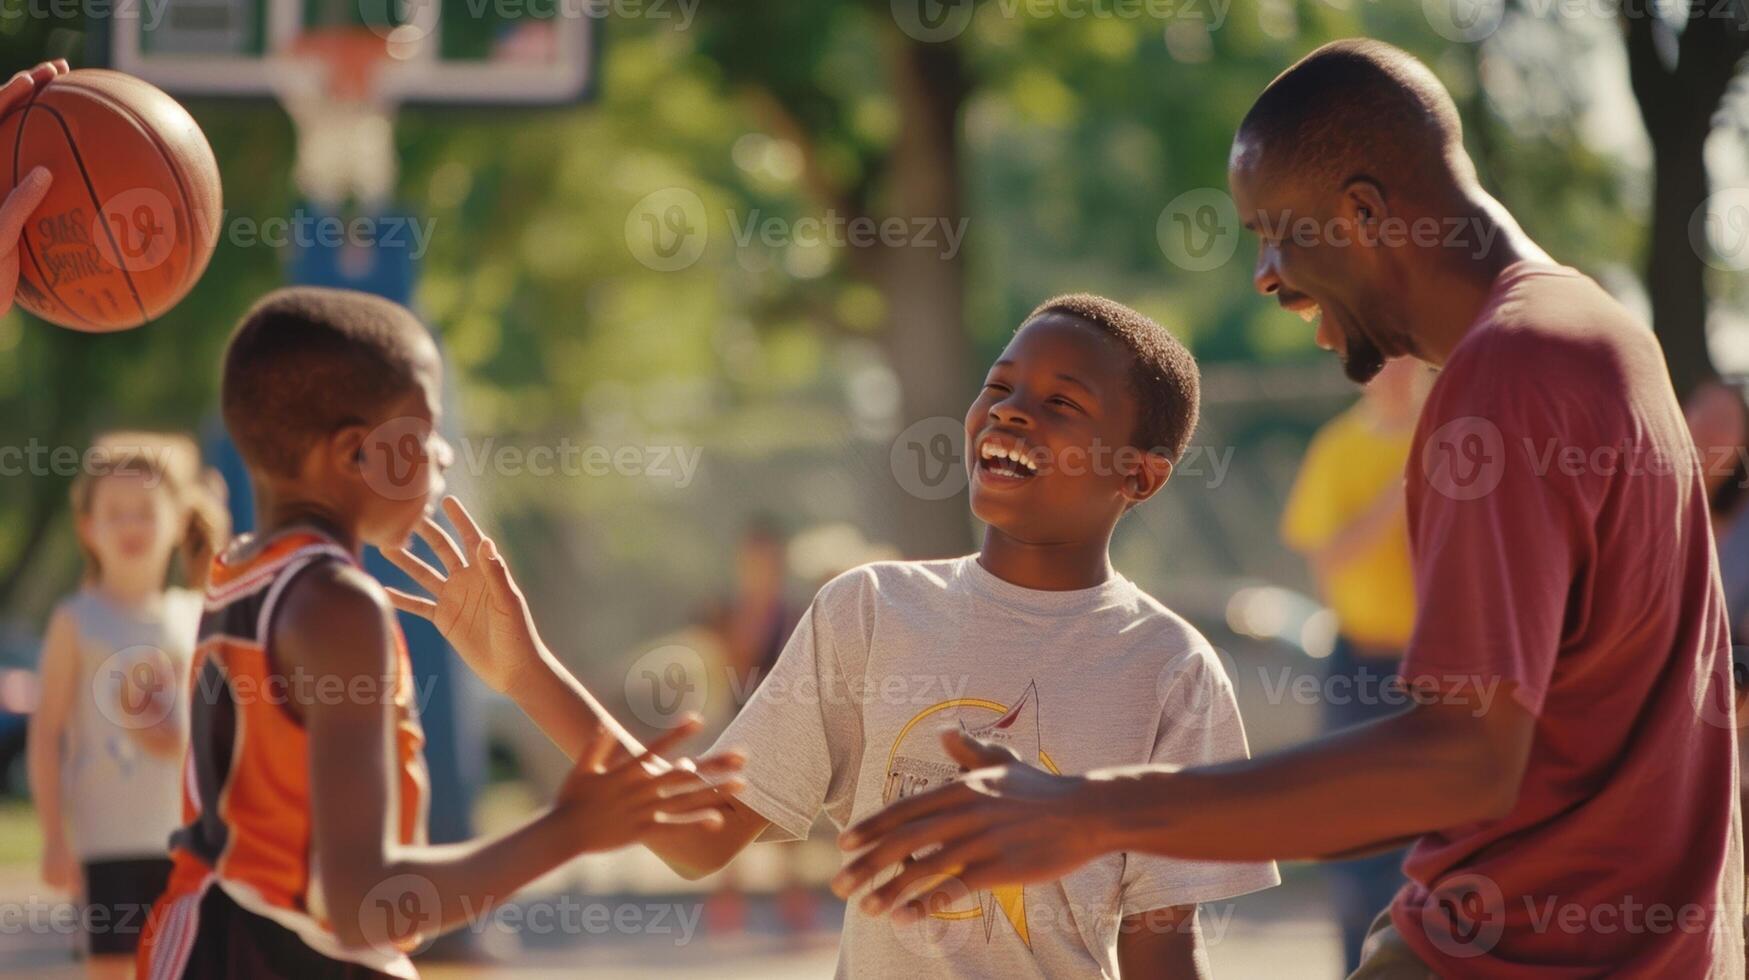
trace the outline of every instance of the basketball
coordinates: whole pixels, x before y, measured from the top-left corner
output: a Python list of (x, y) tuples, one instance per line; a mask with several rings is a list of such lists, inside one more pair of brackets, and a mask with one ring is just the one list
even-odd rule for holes
[(57, 77), (0, 120), (0, 145), (9, 156), (0, 193), (8, 192), (38, 165), (47, 168), (55, 179), (46, 199), (26, 223), (20, 246), (18, 302), (32, 313), (61, 326), (85, 332), (110, 332), (137, 327), (162, 315), (186, 295), (203, 272), (216, 244), (222, 203), (217, 164), (206, 138), (187, 111), (163, 91), (130, 75), (101, 69), (82, 69)]

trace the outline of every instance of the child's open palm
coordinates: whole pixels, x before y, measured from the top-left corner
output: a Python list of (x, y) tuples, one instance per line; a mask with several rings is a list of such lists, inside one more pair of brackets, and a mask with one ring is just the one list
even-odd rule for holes
[(428, 599), (391, 588), (387, 590), (395, 607), (431, 621), (471, 668), (490, 688), (503, 693), (510, 685), (518, 669), (536, 659), (539, 641), (527, 603), (491, 539), (484, 536), (470, 514), (454, 496), (444, 498), (443, 507), (461, 536), (461, 548), (440, 525), (427, 516), (416, 534), (434, 551), (443, 569), (436, 569), (406, 549), (384, 552), (385, 557), (431, 595)]

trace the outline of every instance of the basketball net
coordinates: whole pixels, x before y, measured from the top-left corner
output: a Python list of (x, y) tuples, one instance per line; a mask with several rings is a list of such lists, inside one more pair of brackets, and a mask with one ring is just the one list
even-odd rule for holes
[(285, 53), (285, 70), (275, 73), (277, 94), (293, 123), (297, 139), (294, 181), (307, 198), (334, 211), (349, 201), (372, 213), (391, 201), (399, 173), (393, 131), (396, 104), (381, 88), (382, 70), (412, 53), (367, 26), (339, 26), (306, 30)]

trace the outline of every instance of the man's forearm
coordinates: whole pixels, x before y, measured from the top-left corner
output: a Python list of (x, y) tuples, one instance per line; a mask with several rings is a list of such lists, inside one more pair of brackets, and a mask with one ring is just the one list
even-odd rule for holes
[(1494, 753), (1476, 736), (1430, 724), (1412, 711), (1264, 757), (1200, 769), (1169, 771), (1153, 767), (1130, 767), (1091, 773), (1086, 813), (1100, 824), (1110, 850), (1149, 853), (1188, 859), (1251, 861), (1279, 859), (1325, 859), (1446, 827), (1499, 815), (1516, 795), (1517, 779), (1493, 763)]

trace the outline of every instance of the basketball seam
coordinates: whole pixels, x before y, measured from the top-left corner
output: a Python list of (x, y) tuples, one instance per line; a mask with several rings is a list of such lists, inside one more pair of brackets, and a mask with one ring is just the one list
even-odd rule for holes
[[(101, 220), (102, 203), (98, 198), (96, 190), (84, 165), (83, 158), (78, 145), (59, 110), (51, 106), (37, 106), (34, 102), (31, 108), (40, 108), (51, 116), (62, 129), (80, 175), (93, 204), (94, 213)], [(140, 311), (140, 324), (147, 322), (150, 318), (130, 273), (121, 262), (122, 251), (106, 221), (97, 221), (110, 245), (118, 263), (116, 267)]]
[[(187, 188), (178, 158), (174, 156), (147, 121), (130, 107), (102, 91), (80, 84), (74, 84), (69, 87), (103, 101), (132, 120), (159, 153), (176, 183), (189, 224), (191, 259), (194, 240), (199, 234), (199, 229), (195, 227), (197, 214), (190, 194)], [(189, 268), (197, 281), (205, 266), (204, 262), (200, 270), (194, 270), (192, 261)], [(214, 225), (215, 244), (222, 221)], [(142, 313), (151, 319), (142, 301)], [(210, 246), (207, 251), (209, 263), (213, 250)]]
[[(63, 300), (48, 282), (37, 256), (30, 243), (28, 235), (21, 233), (19, 244), (48, 294), (73, 318), (93, 328), (101, 329), (103, 325), (84, 316)], [(18, 160), (30, 111), (36, 107), (36, 101), (44, 88), (33, 89), (31, 97), (17, 110), (19, 117), (12, 158), (12, 186), (16, 187), (19, 183)]]

